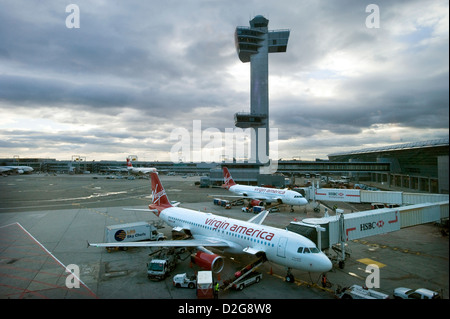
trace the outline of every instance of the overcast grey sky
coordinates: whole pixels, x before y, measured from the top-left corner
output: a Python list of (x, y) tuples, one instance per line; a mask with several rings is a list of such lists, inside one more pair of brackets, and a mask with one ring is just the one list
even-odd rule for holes
[[(448, 137), (449, 130), (449, 0), (416, 0), (406, 1), (316, 0), (240, 1), (202, 0), (168, 1), (0, 0), (0, 157), (44, 157), (69, 160), (72, 155), (86, 156), (87, 160), (125, 160), (126, 155), (135, 154), (142, 160), (170, 160), (169, 154), (176, 141), (169, 138), (175, 127), (192, 131), (193, 120), (202, 120), (202, 128), (234, 128), (234, 113), (250, 110), (250, 66), (239, 61), (234, 44), (235, 26), (248, 26), (250, 19), (259, 14), (269, 19), (269, 29), (291, 29), (287, 52), (269, 55), (270, 127), (278, 129), (278, 157), (288, 159), (294, 157), (306, 160), (325, 157), (334, 152)], [(66, 28), (66, 6), (73, 3), (80, 8), (80, 28)], [(378, 5), (380, 16), (379, 28), (368, 28), (366, 7), (372, 3)]]

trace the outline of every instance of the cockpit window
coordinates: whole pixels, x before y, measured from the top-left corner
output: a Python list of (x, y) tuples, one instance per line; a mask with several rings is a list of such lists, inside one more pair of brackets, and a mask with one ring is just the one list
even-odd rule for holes
[(302, 198), (304, 196), (299, 195), (295, 195), (294, 198)]
[(303, 247), (299, 247), (297, 251), (299, 253), (320, 253), (319, 249), (315, 247), (308, 247), (310, 248)]

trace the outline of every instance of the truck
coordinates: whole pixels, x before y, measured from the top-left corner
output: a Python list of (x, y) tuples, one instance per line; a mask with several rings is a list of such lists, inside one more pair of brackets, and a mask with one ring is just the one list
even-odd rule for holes
[(155, 281), (159, 281), (165, 279), (169, 275), (172, 270), (174, 270), (178, 262), (179, 256), (177, 252), (176, 252), (174, 248), (164, 249), (160, 250), (158, 254), (153, 257), (147, 265), (147, 275), (149, 279)]
[(262, 274), (258, 272), (255, 271), (245, 277), (241, 280), (234, 283), (232, 287), (236, 290), (242, 290), (246, 287), (255, 283), (259, 283), (262, 278)]
[(201, 178), (200, 176), (200, 188), (209, 188), (210, 186), (210, 178), (206, 176), (202, 176)]
[(183, 287), (192, 289), (196, 287), (197, 283), (197, 277), (194, 275), (188, 275), (185, 273), (181, 274), (178, 274), (173, 277), (173, 285), (178, 288)]
[(198, 300), (199, 299), (213, 299), (215, 298), (214, 287), (214, 283), (212, 273), (212, 271), (198, 271), (197, 276), (197, 291), (196, 291)]
[(342, 289), (338, 289), (336, 292), (336, 296), (340, 299), (389, 299), (389, 295), (364, 287), (357, 285), (353, 285)]
[[(110, 243), (131, 242), (141, 241), (148, 240), (163, 240), (167, 238), (163, 234), (158, 232), (156, 227), (154, 225), (147, 222), (135, 222), (133, 223), (105, 226), (105, 236), (106, 242)], [(107, 250), (109, 252), (118, 249), (113, 247), (108, 247)], [(122, 249), (126, 250), (126, 246)]]

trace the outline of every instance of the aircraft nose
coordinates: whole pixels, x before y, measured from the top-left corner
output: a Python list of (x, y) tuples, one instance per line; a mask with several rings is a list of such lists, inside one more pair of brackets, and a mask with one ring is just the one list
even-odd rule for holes
[(311, 270), (315, 272), (327, 272), (332, 269), (332, 264), (330, 260), (325, 254), (321, 253), (320, 254), (316, 256), (316, 259), (312, 265), (312, 269)]
[(305, 198), (301, 198), (300, 201), (300, 205), (304, 205), (308, 204), (308, 202)]

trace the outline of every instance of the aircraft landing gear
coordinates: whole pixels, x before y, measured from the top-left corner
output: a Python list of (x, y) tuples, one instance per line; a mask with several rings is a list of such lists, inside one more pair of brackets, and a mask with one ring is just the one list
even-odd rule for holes
[(294, 276), (291, 272), (291, 268), (287, 268), (287, 273), (285, 277), (285, 281), (288, 283), (293, 283), (295, 280)]
[(290, 212), (294, 212), (294, 208), (292, 204), (291, 207)]

